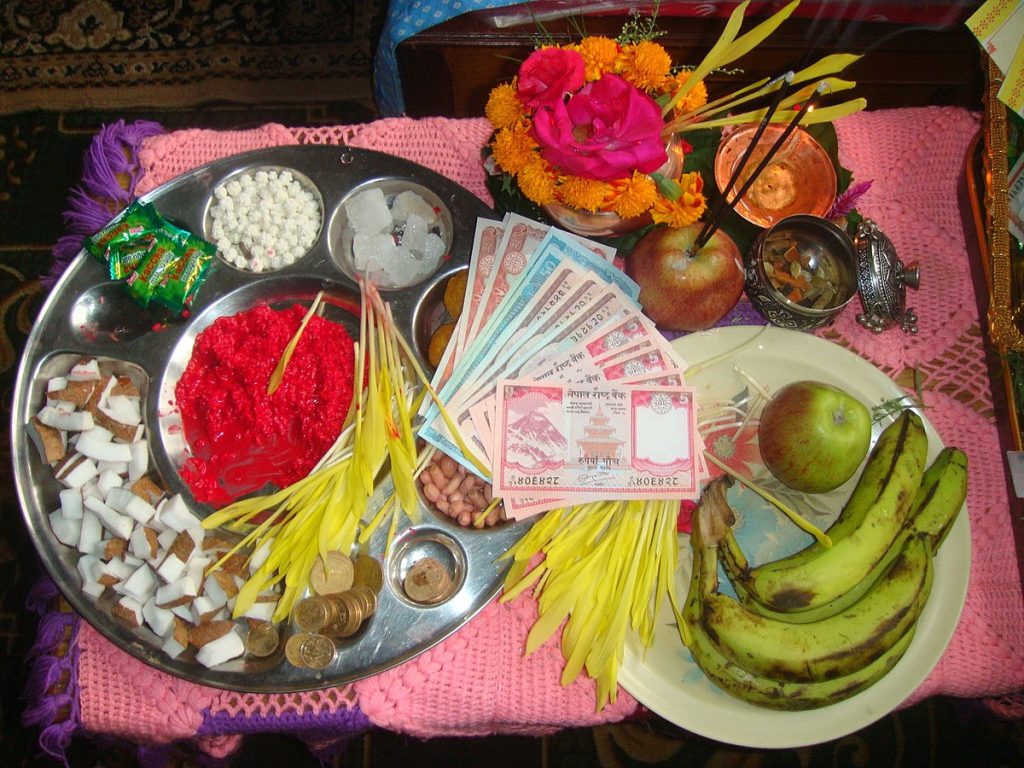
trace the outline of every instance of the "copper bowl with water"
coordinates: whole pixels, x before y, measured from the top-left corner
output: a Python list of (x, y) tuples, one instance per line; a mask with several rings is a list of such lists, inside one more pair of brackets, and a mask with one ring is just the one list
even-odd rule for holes
[[(806, 131), (796, 128), (734, 208), (738, 214), (757, 226), (768, 227), (785, 218), (796, 214), (825, 215), (835, 199), (837, 190), (836, 172), (829, 156), (818, 142)], [(720, 191), (725, 187), (750, 144), (758, 128), (757, 124), (746, 124), (724, 136), (717, 150), (714, 165), (715, 181)], [(767, 126), (732, 189), (738, 191), (785, 130), (785, 126), (773, 123)]]

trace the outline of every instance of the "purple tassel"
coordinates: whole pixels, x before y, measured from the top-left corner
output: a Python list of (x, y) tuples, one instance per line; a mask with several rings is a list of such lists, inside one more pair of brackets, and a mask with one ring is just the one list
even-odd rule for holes
[[(143, 139), (163, 132), (163, 127), (153, 121), (138, 121), (129, 125), (120, 120), (113, 124), (103, 126), (92, 142), (84, 158), (82, 183), (69, 194), (68, 209), (63, 216), (68, 232), (56, 242), (53, 251), (53, 262), (47, 274), (39, 280), (45, 288), (51, 288), (81, 248), (83, 238), (97, 231), (133, 198), (138, 169), (134, 159), (139, 145)], [(128, 180), (127, 190), (122, 184), (122, 180)]]
[[(57, 587), (45, 576), (35, 584), (26, 599), (26, 606), (41, 616), (35, 644), (29, 653), (30, 669), (24, 695), (28, 702), (22, 714), (22, 721), (25, 725), (41, 728), (39, 743), (42, 750), (67, 766), (66, 750), (77, 728), (79, 712), (74, 682), (77, 660), (76, 638), (79, 619), (73, 614), (53, 609), (53, 601), (58, 595)], [(62, 656), (55, 655), (58, 647), (65, 641), (69, 643), (68, 652)], [(50, 689), (62, 681), (67, 681), (63, 692), (52, 693)]]
[(854, 184), (836, 198), (826, 217), (830, 219), (842, 217), (847, 215), (853, 211), (859, 198), (872, 188), (873, 181), (865, 181)]

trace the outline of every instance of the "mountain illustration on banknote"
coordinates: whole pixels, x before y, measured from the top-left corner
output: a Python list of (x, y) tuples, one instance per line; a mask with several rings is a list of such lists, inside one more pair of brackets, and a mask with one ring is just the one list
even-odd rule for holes
[(549, 419), (537, 411), (530, 411), (509, 425), (505, 438), (505, 457), (507, 462), (526, 469), (544, 466), (550, 467), (553, 462), (562, 463), (568, 443), (567, 439)]

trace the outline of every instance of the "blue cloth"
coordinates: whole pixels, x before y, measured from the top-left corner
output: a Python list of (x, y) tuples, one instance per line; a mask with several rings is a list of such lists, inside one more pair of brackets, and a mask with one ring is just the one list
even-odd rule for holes
[(404, 115), (405, 106), (397, 64), (396, 49), (400, 42), (425, 29), (442, 23), (453, 17), (475, 10), (500, 7), (517, 4), (523, 0), (391, 0), (374, 61), (374, 91), (378, 109), (381, 115), (389, 118)]

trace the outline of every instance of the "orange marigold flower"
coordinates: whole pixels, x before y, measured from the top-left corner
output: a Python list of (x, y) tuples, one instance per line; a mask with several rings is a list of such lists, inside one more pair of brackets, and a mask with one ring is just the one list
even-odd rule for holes
[[(676, 105), (674, 111), (678, 114), (692, 111), (706, 104), (708, 99), (708, 93), (705, 81), (701, 80), (697, 82)], [(691, 74), (691, 70), (680, 70), (668, 84), (670, 92), (674, 93), (685, 84)]]
[(632, 218), (646, 212), (658, 197), (656, 184), (649, 176), (635, 171), (631, 178), (613, 184), (614, 188), (610, 207), (615, 213), (624, 218)]
[(518, 96), (515, 84), (515, 79), (510, 83), (502, 83), (491, 90), (485, 109), (485, 115), (496, 129), (508, 128), (521, 120), (524, 116), (523, 108)]
[(569, 175), (564, 177), (558, 188), (558, 196), (562, 202), (571, 207), (578, 209), (592, 212), (600, 209), (611, 188), (609, 184), (602, 181)]
[(655, 223), (662, 224), (677, 228), (687, 226), (696, 222), (706, 209), (706, 200), (703, 194), (703, 180), (698, 172), (683, 174), (678, 182), (683, 191), (676, 200), (670, 200), (661, 196), (656, 199), (651, 210), (652, 218)]
[(536, 157), (535, 149), (537, 145), (530, 135), (528, 124), (524, 121), (498, 131), (492, 144), (493, 158), (500, 168), (506, 172), (514, 175), (518, 173)]
[(517, 175), (517, 181), (522, 194), (537, 205), (546, 205), (555, 201), (555, 176), (548, 163), (538, 155), (534, 155), (534, 159), (525, 166)]
[(644, 41), (633, 45), (624, 46), (616, 62), (616, 70), (629, 82), (638, 88), (648, 91), (658, 90), (668, 77), (672, 62), (668, 53), (660, 44), (650, 41)]
[(598, 80), (604, 73), (614, 71), (615, 66), (620, 50), (618, 43), (613, 39), (601, 36), (591, 36), (583, 39), (577, 48), (584, 60), (585, 66), (585, 78), (588, 82)]

